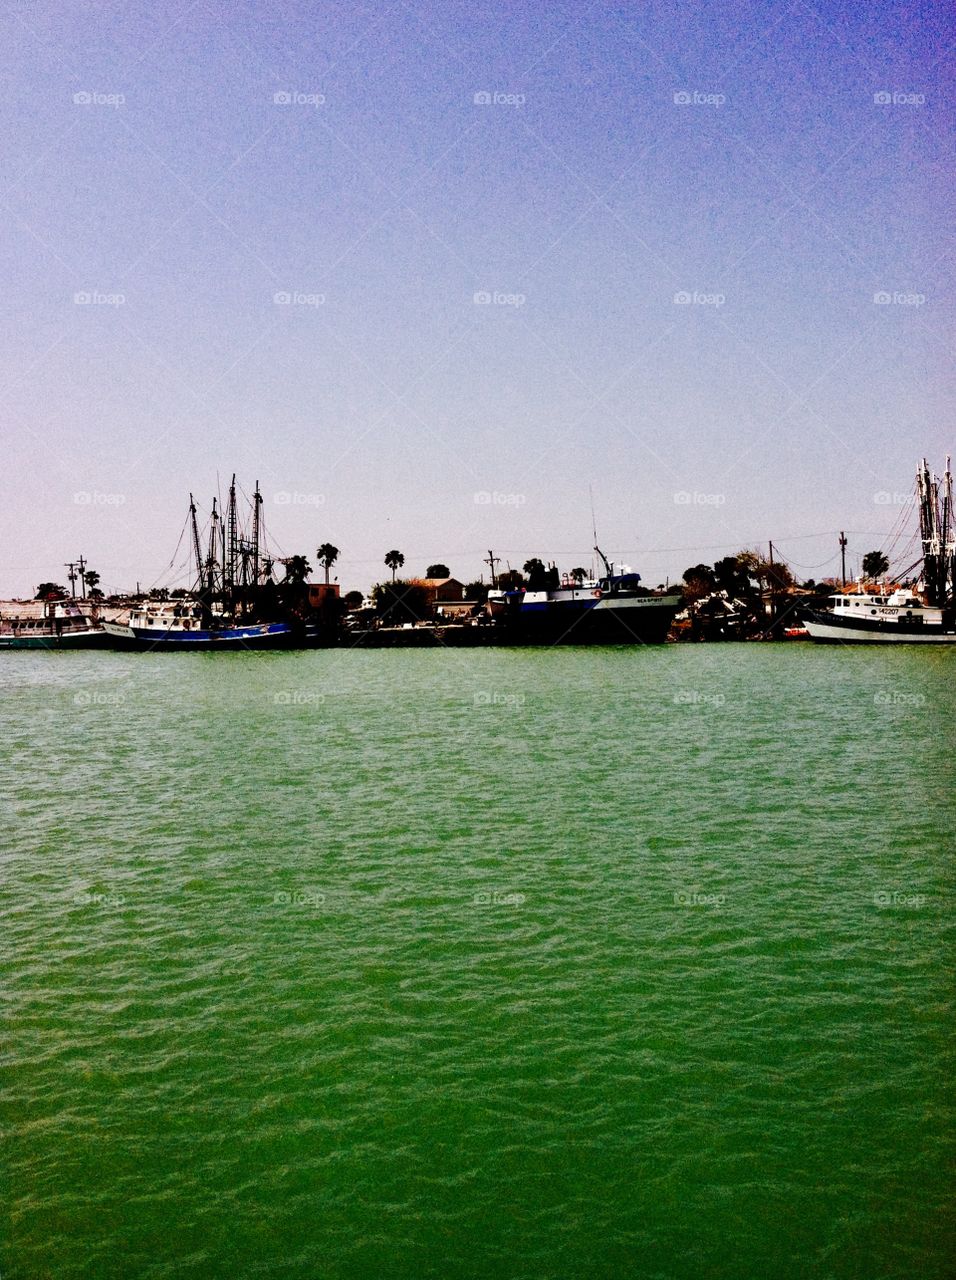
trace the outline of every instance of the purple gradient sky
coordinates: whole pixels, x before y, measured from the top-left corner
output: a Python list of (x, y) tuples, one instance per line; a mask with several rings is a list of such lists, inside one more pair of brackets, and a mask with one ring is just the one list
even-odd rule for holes
[[(602, 544), (653, 581), (769, 537), (800, 573), (820, 577), (837, 567), (836, 530), (850, 530), (851, 564), (895, 524), (921, 453), (939, 467), (952, 440), (952, 30), (942, 6), (758, 3), (731, 6), (531, 4), (198, 4), (9, 4), (1, 18), (6, 118), (0, 190), (4, 333), (0, 370), (3, 435), (0, 595), (28, 593), (82, 551), (109, 589), (164, 580), (192, 488), (204, 503), (234, 468), (248, 487), (258, 477), (279, 552), (313, 551), (325, 539), (342, 548), (337, 574), (346, 589), (385, 577), (384, 551), (401, 548), (411, 573), (444, 559), (462, 579), (478, 575), (487, 546), (515, 565), (533, 555), (589, 565), (592, 483)], [(479, 291), (523, 296), (523, 304), (475, 304)], [(319, 305), (275, 303), (279, 293), (323, 296)], [(122, 304), (75, 302), (81, 292), (123, 296)], [(679, 293), (722, 296), (723, 304), (674, 302)], [(925, 101), (875, 102), (878, 93), (920, 95)], [(476, 104), (480, 90), (525, 100)], [(275, 103), (277, 92), (325, 100)]]

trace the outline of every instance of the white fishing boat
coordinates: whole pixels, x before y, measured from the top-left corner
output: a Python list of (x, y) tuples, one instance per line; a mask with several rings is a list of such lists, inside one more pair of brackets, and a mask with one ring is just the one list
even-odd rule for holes
[(74, 600), (44, 602), (42, 617), (0, 617), (0, 649), (87, 649), (104, 647), (108, 643), (104, 627)]
[(956, 582), (956, 521), (954, 517), (952, 476), (949, 456), (942, 479), (931, 473), (925, 458), (916, 472), (922, 549), (922, 567), (918, 583), (912, 587), (877, 588), (838, 592), (831, 596), (828, 610), (805, 610), (805, 627), (814, 641), (834, 643), (863, 643), (956, 644), (956, 613), (954, 609), (954, 586)]

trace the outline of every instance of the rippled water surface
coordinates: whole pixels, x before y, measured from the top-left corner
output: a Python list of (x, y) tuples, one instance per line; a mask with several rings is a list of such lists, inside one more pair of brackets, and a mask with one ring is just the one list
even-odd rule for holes
[(956, 652), (832, 650), (799, 644), (666, 647), (651, 650), (371, 652), (207, 656), (0, 654), (4, 1175), (3, 1277), (343, 1277), (671, 1278), (933, 1280), (953, 1276), (954, 885)]

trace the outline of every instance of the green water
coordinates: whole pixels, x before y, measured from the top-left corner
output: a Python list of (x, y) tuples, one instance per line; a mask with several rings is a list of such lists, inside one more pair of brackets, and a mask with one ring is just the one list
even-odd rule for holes
[(2, 791), (3, 1277), (346, 1277), (670, 1278), (928, 1280), (953, 1276), (954, 884), (956, 652), (876, 651), (748, 644), (636, 650), (373, 652), (236, 655), (3, 654), (0, 669)]

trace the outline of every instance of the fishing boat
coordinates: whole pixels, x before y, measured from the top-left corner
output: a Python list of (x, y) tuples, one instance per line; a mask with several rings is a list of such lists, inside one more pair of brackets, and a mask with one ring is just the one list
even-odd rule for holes
[(630, 571), (617, 573), (600, 548), (594, 547), (606, 570), (600, 577), (579, 581), (565, 580), (556, 586), (541, 590), (493, 590), (488, 597), (488, 610), (503, 638), (514, 643), (541, 644), (644, 644), (664, 642), (682, 600), (680, 592), (651, 591), (641, 586), (641, 575)]
[(112, 647), (145, 651), (237, 650), (290, 647), (296, 639), (294, 627), (289, 622), (237, 622), (222, 615), (211, 614), (207, 616), (201, 603), (189, 601), (169, 608), (144, 606), (130, 611), (126, 621), (104, 622), (103, 627)]
[(44, 601), (42, 617), (24, 617), (0, 618), (0, 649), (69, 650), (101, 648), (108, 644), (105, 628), (96, 618), (85, 612), (77, 601)]
[(869, 590), (862, 583), (859, 590), (838, 592), (830, 597), (828, 610), (805, 610), (805, 625), (812, 640), (828, 643), (863, 643), (956, 644), (956, 609), (953, 602), (956, 583), (956, 530), (950, 457), (942, 479), (931, 473), (925, 458), (917, 469), (917, 491), (922, 549), (921, 558), (905, 572), (921, 569), (915, 585)]
[(127, 616), (102, 624), (111, 647), (153, 652), (199, 652), (288, 648), (310, 642), (314, 628), (295, 616), (282, 616), (276, 583), (272, 580), (272, 558), (267, 554), (261, 510), (263, 501), (257, 483), (245, 521), (240, 514), (235, 475), (233, 476), (225, 516), (217, 511), (217, 498), (213, 499), (204, 553), (195, 500), (191, 494), (184, 534), (188, 528), (196, 587), (177, 600), (149, 602), (130, 610)]

